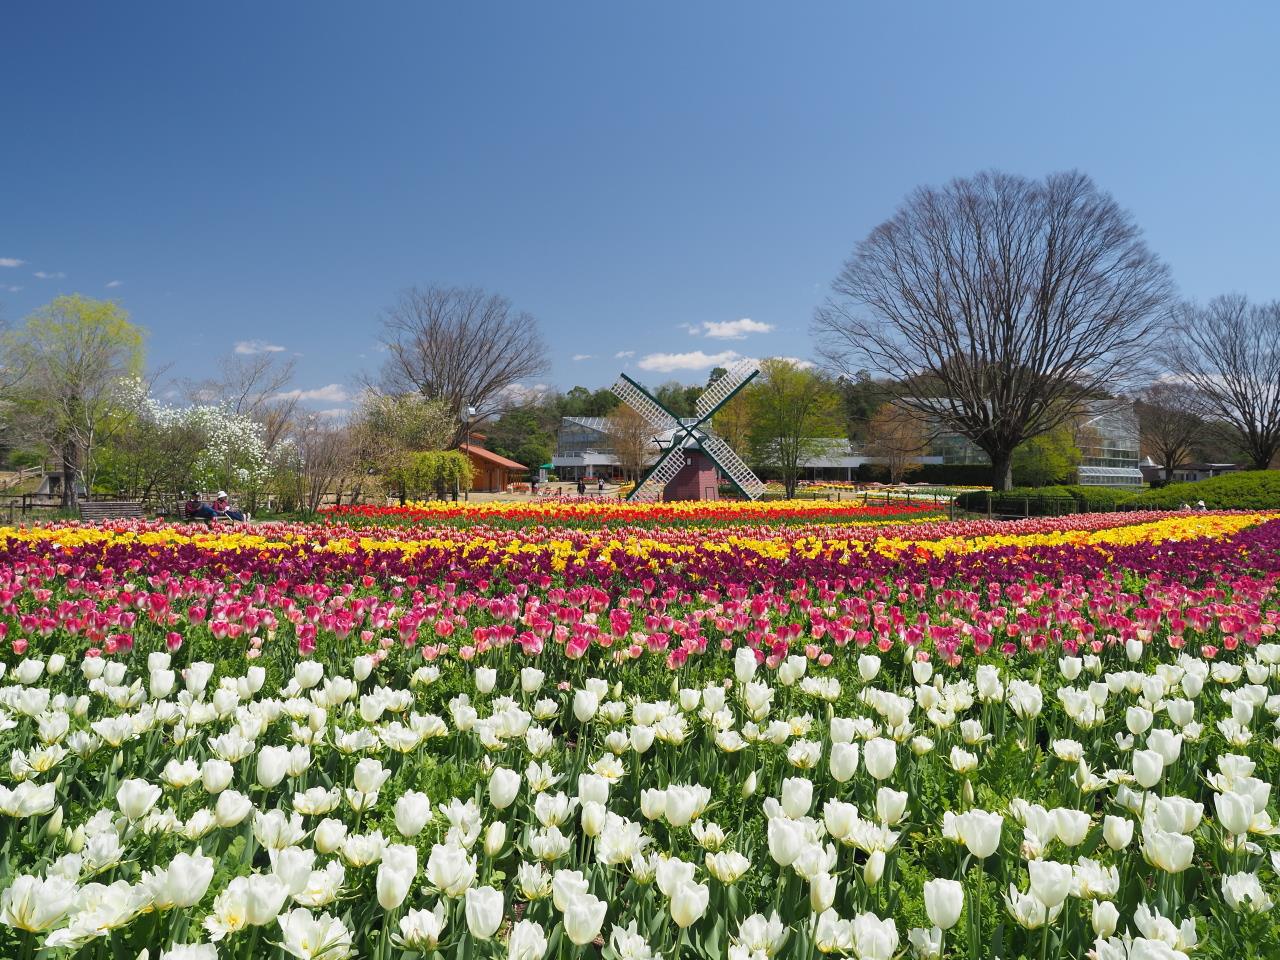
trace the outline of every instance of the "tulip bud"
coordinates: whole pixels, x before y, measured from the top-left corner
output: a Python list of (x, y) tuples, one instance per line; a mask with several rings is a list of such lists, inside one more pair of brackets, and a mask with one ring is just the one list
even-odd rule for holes
[(1163, 775), (1164, 761), (1161, 755), (1151, 750), (1138, 750), (1133, 753), (1133, 768), (1135, 777), (1140, 785), (1145, 789), (1149, 789), (1159, 782)]
[(503, 896), (501, 892), (491, 887), (470, 887), (465, 894), (465, 913), (468, 930), (473, 938), (486, 941), (495, 934), (500, 926), (503, 918)]
[(47, 821), (45, 829), (46, 835), (50, 837), (56, 836), (61, 832), (64, 816), (63, 808), (59, 806), (54, 811)]
[(506, 823), (499, 821), (495, 821), (489, 825), (485, 832), (484, 843), (484, 852), (489, 858), (497, 857), (501, 852), (505, 844), (507, 832)]
[(584, 833), (593, 839), (599, 836), (604, 827), (607, 811), (603, 804), (593, 801), (587, 801), (581, 805), (581, 822)]
[(1126, 818), (1108, 815), (1104, 817), (1103, 830), (1104, 839), (1109, 848), (1117, 852), (1126, 848), (1132, 840), (1134, 829), (1134, 822)]
[(1092, 927), (1097, 937), (1105, 939), (1111, 936), (1117, 927), (1119, 916), (1118, 910), (1113, 903), (1103, 900), (1094, 901), (1091, 918)]
[(926, 912), (931, 923), (943, 930), (949, 930), (958, 922), (963, 907), (964, 897), (963, 887), (958, 881), (938, 878), (926, 882), (923, 889)]
[(832, 744), (829, 756), (829, 766), (831, 775), (837, 782), (842, 783), (848, 782), (856, 772), (859, 759), (859, 749), (856, 743), (849, 742), (837, 742)]
[(740, 789), (741, 794), (743, 798), (751, 797), (756, 792), (757, 786), (757, 772), (753, 770), (744, 781)]
[(820, 914), (831, 907), (835, 898), (837, 882), (835, 877), (828, 873), (822, 873), (813, 877), (810, 881), (809, 891), (810, 907), (814, 914)]
[(521, 775), (504, 767), (496, 767), (490, 776), (489, 785), (489, 793), (490, 801), (496, 809), (503, 810), (510, 806), (515, 800), (521, 786)]
[(878, 882), (884, 871), (886, 859), (884, 851), (875, 849), (868, 857), (863, 870), (863, 880), (868, 887), (873, 886)]

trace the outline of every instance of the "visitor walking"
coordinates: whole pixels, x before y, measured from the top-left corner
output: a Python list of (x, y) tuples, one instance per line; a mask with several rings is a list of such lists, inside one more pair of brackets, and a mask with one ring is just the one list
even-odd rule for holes
[(585, 496), (586, 489), (585, 480), (579, 477), (576, 487), (578, 496), (581, 497)]

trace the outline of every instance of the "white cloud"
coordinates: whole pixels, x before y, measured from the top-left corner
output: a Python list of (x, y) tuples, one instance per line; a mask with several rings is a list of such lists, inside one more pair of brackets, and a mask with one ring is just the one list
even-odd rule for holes
[(588, 360), (593, 359), (593, 355), (587, 354), (574, 354), (571, 359), (576, 362)]
[(734, 321), (718, 322), (704, 322), (700, 331), (707, 337), (718, 339), (744, 339), (748, 334), (767, 333), (774, 329), (772, 324), (765, 323), (747, 318), (743, 318)]
[(123, 282), (119, 280), (111, 280), (104, 285), (109, 289), (117, 288), (123, 285)]
[(788, 362), (799, 369), (805, 370), (814, 368), (815, 364), (811, 361), (796, 357), (786, 356), (773, 358)]
[(276, 395), (276, 399), (292, 399), (300, 401), (339, 403), (346, 403), (352, 399), (351, 393), (342, 384), (332, 383), (322, 387), (309, 390), (296, 390), (286, 391)]
[(349, 415), (351, 409), (344, 407), (337, 407), (323, 409), (316, 411), (316, 415), (322, 418), (333, 419), (341, 418)]
[(281, 352), (286, 351), (285, 347), (257, 339), (237, 341), (234, 346), (235, 354), (248, 355)]
[(515, 384), (508, 385), (500, 391), (500, 405), (519, 406), (531, 405), (537, 402), (552, 389), (550, 385), (545, 383), (538, 383), (533, 385)]
[(707, 369), (717, 366), (725, 366), (738, 359), (740, 355), (735, 351), (730, 350), (712, 354), (699, 350), (681, 353), (658, 353), (648, 354), (639, 361), (638, 365), (642, 370), (666, 373), (679, 371)]
[(13, 268), (19, 267), (25, 263), (23, 259), (3, 257), (4, 258), (0, 258), (0, 267)]
[(65, 272), (54, 272), (36, 271), (34, 274), (35, 277), (41, 279), (61, 279), (66, 277)]
[(635, 350), (622, 350), (624, 351), (619, 351), (614, 354), (614, 359), (627, 359), (635, 356)]
[(14, 292), (12, 293), (20, 292), (24, 287), (16, 285), (12, 285), (5, 288), (9, 292)]

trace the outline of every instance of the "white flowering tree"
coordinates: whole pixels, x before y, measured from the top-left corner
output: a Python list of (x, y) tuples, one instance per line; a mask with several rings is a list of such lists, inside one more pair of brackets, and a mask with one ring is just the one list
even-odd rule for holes
[(265, 429), (257, 420), (221, 405), (174, 406), (151, 397), (144, 383), (137, 379), (124, 383), (121, 393), (131, 399), (129, 406), (136, 411), (128, 427), (122, 431), (104, 454), (104, 472), (120, 487), (147, 499), (166, 494), (177, 496), (181, 490), (233, 490), (252, 496), (258, 492), (271, 474), (272, 456), (266, 444)]

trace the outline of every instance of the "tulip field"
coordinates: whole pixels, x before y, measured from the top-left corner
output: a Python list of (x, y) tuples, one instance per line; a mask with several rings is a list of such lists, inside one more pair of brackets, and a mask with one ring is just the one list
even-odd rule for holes
[(761, 960), (765, 958), (1170, 960), (1280, 957), (1280, 822), (1271, 788), (1280, 774), (1280, 513), (1127, 513), (1004, 522), (940, 520), (930, 509), (864, 508), (849, 504), (557, 505), (337, 509), (320, 522), (201, 527), (138, 521), (0, 527), (0, 956), (3, 960), (541, 958)]

